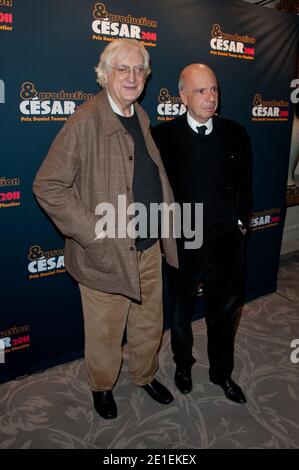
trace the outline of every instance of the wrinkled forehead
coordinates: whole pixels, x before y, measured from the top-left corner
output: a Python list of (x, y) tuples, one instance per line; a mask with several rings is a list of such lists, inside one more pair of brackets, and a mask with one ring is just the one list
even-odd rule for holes
[(217, 79), (213, 71), (208, 68), (201, 68), (197, 67), (188, 70), (184, 75), (184, 88), (194, 89), (195, 88), (209, 88), (217, 85)]
[(138, 47), (124, 45), (124, 46), (120, 47), (114, 54), (111, 59), (111, 63), (115, 64), (130, 65), (143, 65), (144, 61), (143, 56), (139, 48)]

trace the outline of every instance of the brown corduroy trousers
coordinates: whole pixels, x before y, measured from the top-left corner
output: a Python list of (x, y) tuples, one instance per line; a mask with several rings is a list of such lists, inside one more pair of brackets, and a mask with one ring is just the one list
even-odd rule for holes
[(107, 293), (95, 290), (79, 284), (83, 308), (85, 336), (85, 358), (89, 379), (90, 386), (93, 391), (112, 390), (118, 376), (122, 361), (122, 342), (124, 330), (127, 325), (127, 337), (129, 357), (129, 373), (134, 383), (141, 386), (150, 383), (158, 366), (158, 349), (161, 341), (163, 321), (162, 292), (162, 277), (160, 243), (158, 242), (147, 250), (141, 252), (137, 252), (142, 298), (141, 302), (134, 301), (122, 295)]

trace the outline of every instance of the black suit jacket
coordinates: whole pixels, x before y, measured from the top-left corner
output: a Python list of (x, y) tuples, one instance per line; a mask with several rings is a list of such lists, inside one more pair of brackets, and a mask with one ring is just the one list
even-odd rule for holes
[[(213, 127), (217, 133), (218, 138), (221, 139), (221, 146), (223, 150), (224, 166), (224, 196), (231, 208), (233, 220), (240, 220), (246, 228), (249, 228), (250, 216), (252, 205), (252, 156), (250, 140), (244, 127), (234, 121), (214, 116), (213, 119)], [(157, 145), (160, 150), (162, 159), (166, 169), (167, 174), (174, 193), (175, 200), (180, 203), (185, 202), (185, 186), (188, 179), (186, 172), (186, 140), (189, 129), (186, 114), (162, 124), (152, 129), (152, 134)]]

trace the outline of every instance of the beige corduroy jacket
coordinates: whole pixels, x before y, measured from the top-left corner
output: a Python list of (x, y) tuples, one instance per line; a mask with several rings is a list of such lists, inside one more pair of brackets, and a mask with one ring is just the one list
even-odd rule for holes
[[(95, 225), (99, 217), (95, 213), (96, 206), (103, 202), (110, 202), (117, 209), (118, 195), (126, 195), (127, 206), (133, 202), (132, 188), (134, 169), (134, 142), (111, 108), (106, 91), (103, 90), (93, 98), (81, 106), (68, 120), (56, 137), (36, 176), (33, 186), (33, 190), (40, 204), (66, 238), (65, 249), (65, 265), (68, 272), (80, 283), (88, 287), (105, 292), (122, 294), (134, 299), (141, 300), (139, 275), (134, 241), (128, 237), (96, 239)], [(173, 201), (173, 195), (157, 148), (151, 136), (149, 120), (144, 110), (136, 103), (135, 108), (150, 156), (158, 167), (163, 193), (163, 201), (170, 205)], [(170, 228), (170, 237), (162, 239), (162, 243), (167, 262), (177, 268), (177, 253), (175, 240), (171, 235), (174, 231)], [(174, 223), (171, 217), (170, 224)]]

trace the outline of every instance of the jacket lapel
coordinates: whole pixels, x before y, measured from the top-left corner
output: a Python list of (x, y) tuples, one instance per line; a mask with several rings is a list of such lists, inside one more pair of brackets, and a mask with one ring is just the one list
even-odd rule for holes
[(115, 114), (112, 109), (110, 105), (107, 93), (104, 88), (98, 95), (98, 105), (101, 110), (101, 114), (106, 117), (102, 121), (103, 128), (106, 135), (110, 135), (120, 130), (124, 130), (124, 129), (120, 121)]

